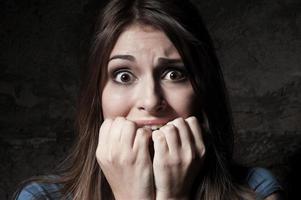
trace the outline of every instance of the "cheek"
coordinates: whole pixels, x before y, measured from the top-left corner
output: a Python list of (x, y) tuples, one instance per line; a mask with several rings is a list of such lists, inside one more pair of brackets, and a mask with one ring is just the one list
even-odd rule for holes
[(196, 96), (192, 88), (180, 88), (182, 89), (174, 90), (174, 91), (169, 93), (168, 98), (169, 105), (175, 110), (178, 115), (184, 118), (186, 118), (196, 113)]
[(131, 107), (131, 105), (130, 107), (131, 101), (128, 100), (131, 98), (129, 94), (128, 93), (124, 91), (120, 91), (120, 89), (116, 89), (116, 88), (109, 85), (108, 85), (104, 87), (102, 94), (102, 107), (103, 115), (104, 119), (109, 118), (115, 119), (118, 116), (126, 116), (129, 111)]

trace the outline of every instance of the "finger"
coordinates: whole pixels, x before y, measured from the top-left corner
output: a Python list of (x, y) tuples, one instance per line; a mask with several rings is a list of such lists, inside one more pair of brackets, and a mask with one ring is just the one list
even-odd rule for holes
[(119, 143), (121, 136), (122, 127), (123, 127), (125, 119), (122, 117), (117, 117), (113, 122), (110, 130), (109, 141), (109, 142), (113, 142), (113, 145), (115, 145)]
[(174, 125), (177, 128), (179, 135), (182, 148), (191, 148), (194, 143), (192, 134), (190, 129), (188, 125), (184, 119), (182, 118), (178, 118), (169, 123)]
[(168, 124), (160, 128), (160, 131), (162, 131), (166, 139), (166, 143), (168, 147), (169, 152), (173, 155), (178, 153), (179, 148), (180, 150), (181, 143), (179, 135), (178, 130), (173, 124)]
[(197, 149), (201, 156), (203, 156), (205, 153), (205, 147), (202, 134), (202, 130), (198, 121), (196, 117), (192, 116), (193, 117), (190, 117), (185, 120), (189, 126), (190, 130), (191, 128), (192, 136), (193, 134), (195, 144)]
[(165, 136), (165, 135), (161, 130), (157, 130), (152, 132), (152, 138), (154, 145), (154, 158), (163, 158), (169, 151), (167, 143)]
[(107, 137), (107, 142), (105, 145), (107, 149), (107, 155), (109, 158), (109, 160), (113, 160), (117, 158), (118, 157), (120, 153), (119, 149), (120, 145), (120, 139), (123, 123), (125, 119), (121, 117), (117, 117), (113, 122), (108, 136)]
[(108, 142), (107, 141), (107, 138), (110, 131), (110, 128), (113, 122), (113, 120), (111, 119), (105, 119), (100, 128), (99, 133), (98, 144), (99, 146), (101, 142), (104, 143)]
[(135, 137), (137, 128), (136, 124), (134, 122), (127, 120), (124, 123), (124, 124), (121, 131), (121, 138), (120, 140), (122, 145), (126, 145), (125, 146), (132, 149), (133, 147)]
[(103, 160), (103, 156), (106, 155), (107, 155), (108, 149), (107, 147), (106, 149), (107, 142), (109, 138), (110, 129), (112, 125), (113, 121), (112, 119), (106, 119), (102, 124), (99, 131), (98, 145), (96, 151), (96, 157), (99, 164), (102, 165)]
[(139, 155), (137, 156), (145, 156), (143, 157), (149, 156), (149, 143), (151, 138), (151, 134), (152, 134), (150, 129), (144, 128), (138, 128), (136, 132), (136, 136), (134, 141), (134, 145), (133, 146), (134, 152), (138, 152)]

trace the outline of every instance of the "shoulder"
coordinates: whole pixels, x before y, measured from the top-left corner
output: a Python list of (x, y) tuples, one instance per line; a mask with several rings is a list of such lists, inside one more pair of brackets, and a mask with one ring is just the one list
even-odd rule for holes
[(246, 180), (248, 184), (255, 192), (261, 199), (263, 199), (278, 191), (279, 191), (283, 190), (280, 184), (273, 174), (268, 170), (264, 168), (256, 167), (254, 168), (248, 168), (246, 176)]
[(62, 187), (62, 185), (53, 183), (45, 183), (35, 182), (31, 182), (22, 187), (15, 199), (18, 200), (44, 200), (48, 199), (50, 200), (61, 199), (61, 195), (60, 190)]

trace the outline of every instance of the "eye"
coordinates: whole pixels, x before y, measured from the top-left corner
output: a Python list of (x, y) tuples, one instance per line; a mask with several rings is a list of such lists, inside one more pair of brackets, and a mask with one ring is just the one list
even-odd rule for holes
[(169, 81), (174, 81), (178, 82), (179, 81), (183, 81), (187, 79), (186, 73), (181, 70), (175, 69), (168, 69), (170, 70), (166, 70), (163, 74), (162, 78)]
[(131, 72), (123, 70), (119, 70), (115, 72), (114, 72), (113, 76), (113, 80), (118, 83), (125, 84), (129, 84), (133, 83), (136, 79), (136, 78)]

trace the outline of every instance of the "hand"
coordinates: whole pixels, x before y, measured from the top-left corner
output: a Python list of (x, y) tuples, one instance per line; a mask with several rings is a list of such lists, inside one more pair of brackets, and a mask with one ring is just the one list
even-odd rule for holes
[(157, 130), (153, 132), (152, 138), (154, 143), (154, 155), (153, 166), (155, 183), (156, 193), (156, 199), (189, 199), (189, 195), (196, 176), (199, 174), (202, 162), (205, 152), (205, 148), (202, 137), (202, 132), (196, 117), (190, 117), (185, 120), (182, 118), (178, 118)]
[(101, 126), (99, 134), (99, 141), (96, 153), (96, 158), (110, 186), (116, 199), (154, 199), (153, 171), (152, 167), (152, 163), (149, 152), (149, 142), (151, 138), (151, 130), (143, 128), (137, 128), (134, 122), (129, 121), (121, 117), (119, 117), (114, 120), (110, 119), (106, 119)]

